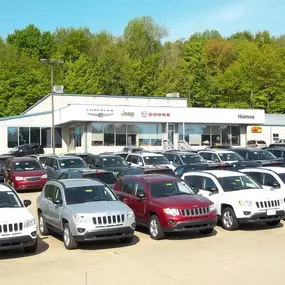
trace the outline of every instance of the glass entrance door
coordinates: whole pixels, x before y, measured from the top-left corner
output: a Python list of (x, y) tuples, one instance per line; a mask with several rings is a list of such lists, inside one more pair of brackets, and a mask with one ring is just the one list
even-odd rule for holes
[(174, 124), (168, 124), (168, 139), (173, 145), (174, 143), (174, 134), (175, 128)]
[(75, 130), (73, 129), (69, 129), (69, 141), (68, 150), (69, 152), (75, 150)]

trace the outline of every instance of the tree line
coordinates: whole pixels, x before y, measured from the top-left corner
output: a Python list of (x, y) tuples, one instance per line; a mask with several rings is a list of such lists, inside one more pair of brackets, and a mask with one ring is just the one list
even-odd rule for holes
[(168, 34), (166, 27), (157, 24), (150, 16), (132, 19), (125, 28), (122, 36), (117, 37), (105, 31), (93, 33), (87, 28), (59, 28), (54, 32), (42, 31), (32, 24), (21, 30), (16, 30), (5, 39), (0, 39), (0, 117), (17, 115), (33, 104), (50, 91), (49, 67), (40, 63), (41, 58), (62, 60), (65, 64), (54, 67), (56, 85), (64, 85), (66, 93), (123, 95), (138, 96), (165, 96), (166, 93), (179, 92), (181, 96), (187, 98), (189, 106), (198, 107), (245, 108), (263, 108), (269, 113), (285, 113), (285, 36), (273, 37), (267, 30), (253, 34), (247, 31), (238, 32), (228, 37), (222, 37), (218, 31), (213, 30), (192, 34), (189, 38), (175, 41), (163, 41)]

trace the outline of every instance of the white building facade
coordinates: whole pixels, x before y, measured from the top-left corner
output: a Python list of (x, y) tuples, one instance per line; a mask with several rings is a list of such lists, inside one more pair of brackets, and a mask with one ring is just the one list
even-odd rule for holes
[[(126, 145), (134, 145), (153, 150), (163, 148), (163, 141), (167, 140), (177, 147), (179, 140), (183, 140), (193, 147), (197, 147), (205, 145), (220, 145), (245, 146), (248, 139), (247, 134), (247, 129), (256, 125), (262, 125), (266, 122), (264, 110), (242, 109), (187, 108), (187, 99), (183, 98), (126, 96), (96, 95), (54, 94), (55, 145), (57, 154), (68, 152), (85, 152), (98, 153), (108, 151), (120, 151)], [(26, 143), (40, 143), (44, 148), (46, 153), (52, 152), (52, 136), (51, 127), (52, 123), (51, 100), (51, 95), (49, 94), (18, 116), (4, 118), (0, 118), (0, 133), (1, 137), (0, 152), (5, 153), (15, 146)]]

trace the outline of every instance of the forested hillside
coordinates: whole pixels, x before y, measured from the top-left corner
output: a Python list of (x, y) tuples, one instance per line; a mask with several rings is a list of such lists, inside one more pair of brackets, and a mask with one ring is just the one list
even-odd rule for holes
[(116, 37), (107, 32), (93, 33), (87, 28), (60, 28), (53, 32), (39, 30), (35, 25), (29, 25), (24, 29), (15, 31), (5, 39), (0, 39), (0, 117), (18, 114), (34, 103), (49, 92), (50, 88), (49, 67), (40, 64), (40, 58), (53, 58), (63, 60), (65, 64), (55, 67), (55, 84), (64, 85), (66, 93), (158, 96), (163, 96), (170, 92), (179, 92), (182, 96), (188, 98), (188, 106), (259, 108), (263, 108), (269, 113), (285, 113), (285, 36), (273, 37), (266, 30), (255, 34), (245, 31), (239, 32), (228, 38), (222, 37), (218, 31), (208, 31), (191, 35), (189, 39), (183, 39), (172, 42), (164, 40), (168, 33), (166, 28), (158, 25), (151, 17), (144, 17), (131, 20), (125, 28), (123, 35)]

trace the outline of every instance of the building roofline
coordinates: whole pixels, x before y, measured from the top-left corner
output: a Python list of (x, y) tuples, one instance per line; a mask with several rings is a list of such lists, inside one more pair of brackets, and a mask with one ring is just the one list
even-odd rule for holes
[(30, 117), (44, 115), (49, 114), (52, 112), (50, 111), (44, 111), (46, 112), (41, 112), (30, 114), (22, 114), (14, 116), (0, 118), (0, 122), (5, 121), (11, 120), (15, 119), (24, 118)]

